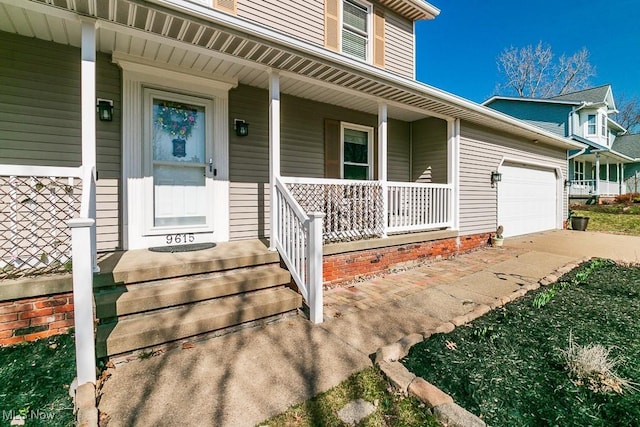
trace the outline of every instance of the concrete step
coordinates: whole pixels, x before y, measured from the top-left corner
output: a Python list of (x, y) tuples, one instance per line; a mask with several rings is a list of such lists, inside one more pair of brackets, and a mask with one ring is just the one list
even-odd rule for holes
[(220, 243), (214, 248), (194, 252), (174, 253), (160, 253), (142, 249), (114, 253), (107, 257), (100, 263), (101, 273), (94, 277), (94, 288), (110, 287), (116, 284), (127, 284), (220, 271), (266, 264), (276, 263), (280, 261), (277, 251), (269, 251), (264, 242), (257, 240), (251, 240)]
[(297, 309), (303, 304), (301, 296), (289, 288), (282, 286), (182, 306), (134, 315), (111, 323), (106, 323), (98, 326), (96, 351), (98, 357), (102, 357), (125, 353), (233, 326)]
[(289, 272), (281, 268), (276, 264), (250, 268), (246, 268), (229, 271), (155, 281), (118, 287), (106, 290), (97, 290), (95, 294), (96, 308), (96, 314), (99, 319), (105, 319), (186, 304), (248, 292), (289, 283), (291, 278)]

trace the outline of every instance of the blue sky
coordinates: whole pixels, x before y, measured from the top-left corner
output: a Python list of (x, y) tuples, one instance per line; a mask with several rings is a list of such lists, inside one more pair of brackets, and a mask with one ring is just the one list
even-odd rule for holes
[(550, 45), (556, 57), (564, 53), (570, 55), (585, 47), (590, 51), (590, 63), (596, 67), (596, 76), (591, 80), (592, 86), (610, 83), (613, 88), (614, 98), (623, 95), (640, 97), (640, 0), (540, 0), (524, 2), (509, 0), (430, 0), (431, 4), (441, 9), (441, 14), (432, 21), (421, 21), (416, 24), (417, 43), (417, 80), (479, 103), (493, 95), (496, 84), (500, 79), (495, 60), (503, 50), (511, 46), (521, 47), (541, 41)]

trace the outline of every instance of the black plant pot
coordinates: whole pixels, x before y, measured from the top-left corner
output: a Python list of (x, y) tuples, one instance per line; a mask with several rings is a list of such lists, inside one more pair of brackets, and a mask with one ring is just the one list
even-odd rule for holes
[(585, 231), (587, 227), (589, 219), (589, 217), (586, 217), (576, 216), (571, 218), (571, 226), (573, 230), (581, 231)]

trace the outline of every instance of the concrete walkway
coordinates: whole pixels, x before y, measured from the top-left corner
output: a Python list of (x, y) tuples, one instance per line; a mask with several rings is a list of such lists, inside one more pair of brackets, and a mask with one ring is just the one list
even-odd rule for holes
[(372, 365), (370, 355), (383, 345), (389, 344), (410, 333), (420, 333), (473, 310), (479, 303), (488, 305), (528, 284), (534, 283), (558, 269), (590, 257), (605, 257), (628, 262), (638, 262), (640, 255), (640, 237), (618, 236), (587, 232), (553, 231), (505, 240), (504, 248), (488, 248), (446, 260), (432, 262), (412, 269), (396, 272), (345, 288), (335, 288), (325, 292), (326, 323), (314, 326), (302, 318), (294, 318), (196, 343), (190, 348), (170, 351), (147, 359), (134, 361), (117, 366), (103, 388), (99, 408), (110, 417), (109, 426), (197, 425), (202, 426), (252, 426), (338, 384), (350, 375)]

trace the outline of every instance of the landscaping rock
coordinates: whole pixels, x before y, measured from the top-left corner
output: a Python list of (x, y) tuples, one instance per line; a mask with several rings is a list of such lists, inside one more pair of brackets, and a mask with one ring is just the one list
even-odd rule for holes
[(408, 389), (409, 393), (415, 396), (424, 403), (430, 407), (434, 407), (448, 403), (453, 403), (452, 397), (442, 391), (437, 387), (431, 384), (422, 378), (417, 376), (410, 384)]
[(381, 361), (388, 361), (390, 362), (399, 360), (406, 356), (412, 346), (424, 340), (423, 334), (411, 334), (406, 336), (394, 343), (380, 348), (376, 353), (375, 363), (379, 363)]
[(98, 411), (95, 407), (93, 408), (79, 408), (77, 415), (77, 427), (98, 427)]
[(451, 427), (486, 427), (486, 423), (480, 419), (480, 418), (454, 403), (446, 403), (433, 408), (434, 414), (448, 426)]
[(449, 333), (455, 330), (455, 326), (453, 323), (449, 322), (445, 322), (439, 326), (434, 330), (434, 333), (445, 333), (443, 334)]
[(379, 367), (392, 384), (403, 393), (407, 393), (409, 386), (416, 377), (413, 373), (409, 372), (400, 362), (389, 362), (383, 361), (379, 363)]
[(372, 403), (362, 399), (357, 399), (344, 406), (337, 414), (341, 421), (349, 425), (353, 426), (357, 424), (365, 418), (375, 412), (376, 408)]
[(555, 283), (558, 279), (558, 277), (557, 276), (552, 274), (545, 277), (545, 280), (549, 281), (551, 283)]
[(80, 386), (76, 389), (75, 400), (75, 404), (76, 408), (95, 408), (96, 404), (95, 385), (91, 383), (85, 383)]
[(471, 321), (483, 316), (492, 310), (491, 309), (488, 305), (482, 304), (480, 304), (474, 308), (471, 312), (467, 314), (468, 320)]
[(451, 322), (452, 324), (456, 326), (460, 326), (465, 324), (469, 322), (469, 318), (466, 314), (464, 315), (458, 316), (452, 319)]
[(536, 282), (535, 283), (531, 283), (523, 286), (523, 289), (530, 291), (538, 289), (540, 286), (540, 284)]

